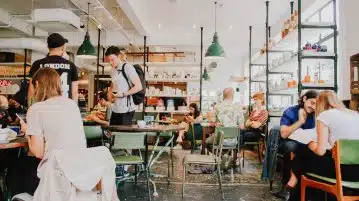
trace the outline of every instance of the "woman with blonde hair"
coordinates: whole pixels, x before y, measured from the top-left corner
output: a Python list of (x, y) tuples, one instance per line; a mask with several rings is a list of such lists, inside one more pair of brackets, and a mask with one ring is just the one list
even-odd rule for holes
[(72, 100), (62, 95), (61, 84), (60, 78), (58, 74), (54, 69), (48, 68), (42, 68), (36, 72), (32, 79), (32, 83), (35, 89), (34, 97), (36, 102), (29, 109), (27, 115), (27, 120), (26, 137), (27, 137), (30, 150), (37, 158), (42, 159), (52, 150), (77, 148), (86, 148), (86, 142), (81, 115), (77, 104)]
[[(109, 166), (105, 161), (98, 157), (102, 156), (87, 148), (85, 135), (80, 111), (75, 101), (67, 97), (62, 95), (60, 76), (54, 69), (44, 67), (37, 71), (32, 78), (32, 83), (34, 87), (34, 95), (36, 103), (29, 108), (27, 115), (27, 123), (25, 133), (31, 153), (41, 160), (38, 170), (38, 174), (40, 181), (34, 195), (34, 200), (44, 201), (47, 200), (70, 200), (74, 191), (73, 190), (73, 183), (80, 184), (81, 188), (86, 188), (80, 183), (83, 182), (91, 183), (98, 179), (100, 167), (104, 170)], [(107, 173), (114, 177), (112, 182), (110, 176), (106, 178), (102, 177), (101, 180), (111, 182), (114, 188), (112, 189), (109, 183), (105, 184), (101, 183), (102, 188), (112, 191), (112, 200), (117, 201), (118, 197), (115, 188), (115, 164), (108, 150), (104, 149), (110, 157), (109, 164), (113, 164), (113, 174), (110, 172)], [(88, 175), (91, 168), (96, 169), (97, 173)], [(76, 161), (78, 166), (73, 166), (69, 160)], [(90, 164), (89, 161), (92, 161), (91, 166), (87, 166), (83, 169), (84, 164)], [(78, 172), (83, 174), (80, 179)], [(61, 154), (67, 157), (61, 159)], [(95, 154), (89, 157), (90, 152)], [(108, 196), (107, 192), (102, 195)], [(26, 125), (23, 123), (22, 128)]]
[[(317, 135), (317, 139), (313, 139), (303, 150), (297, 152), (292, 164), (292, 169), (297, 181), (301, 176), (304, 173), (310, 172), (321, 176), (335, 178), (335, 171), (334, 162), (332, 156), (332, 151), (335, 141), (342, 139), (359, 139), (359, 115), (356, 111), (352, 111), (345, 108), (344, 104), (340, 101), (337, 95), (332, 91), (323, 91), (318, 95), (316, 102), (316, 127), (315, 131)], [(344, 166), (342, 168), (342, 174), (343, 180), (350, 181), (359, 181), (359, 174), (356, 173), (359, 171), (359, 166)]]

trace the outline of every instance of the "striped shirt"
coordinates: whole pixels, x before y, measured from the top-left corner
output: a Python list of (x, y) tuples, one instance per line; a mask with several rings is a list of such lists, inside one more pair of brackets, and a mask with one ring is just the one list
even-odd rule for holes
[(268, 111), (265, 109), (263, 109), (259, 111), (255, 110), (252, 111), (249, 117), (249, 120), (252, 121), (258, 122), (262, 125), (259, 127), (264, 127), (262, 126), (266, 125), (268, 117)]

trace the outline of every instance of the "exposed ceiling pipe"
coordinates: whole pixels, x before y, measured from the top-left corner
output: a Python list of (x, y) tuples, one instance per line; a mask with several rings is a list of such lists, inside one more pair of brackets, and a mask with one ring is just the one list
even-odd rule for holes
[[(128, 41), (128, 43), (132, 43), (133, 42), (128, 34), (123, 28), (122, 26), (112, 15), (104, 6), (99, 0), (70, 0), (73, 4), (84, 12), (87, 13), (85, 10), (86, 10), (88, 2), (89, 3), (91, 3), (93, 9), (94, 6), (96, 8), (91, 11), (92, 12), (92, 16), (98, 21), (103, 28), (107, 30), (111, 30), (120, 31)], [(106, 19), (102, 19), (104, 15)], [(96, 16), (99, 15), (98, 17)]]

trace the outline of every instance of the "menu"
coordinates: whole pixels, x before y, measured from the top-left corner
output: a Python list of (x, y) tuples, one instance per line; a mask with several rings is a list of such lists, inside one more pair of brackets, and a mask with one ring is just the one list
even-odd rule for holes
[(300, 128), (293, 132), (288, 138), (302, 143), (304, 144), (308, 144), (312, 141), (317, 142), (317, 137), (316, 130), (314, 129), (302, 129)]

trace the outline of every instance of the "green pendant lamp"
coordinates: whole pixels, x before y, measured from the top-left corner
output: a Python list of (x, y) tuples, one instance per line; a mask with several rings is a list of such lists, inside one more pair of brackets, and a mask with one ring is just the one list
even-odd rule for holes
[(220, 45), (218, 36), (216, 27), (217, 25), (217, 1), (215, 1), (215, 32), (214, 34), (212, 43), (207, 50), (206, 54), (205, 55), (205, 59), (209, 59), (216, 60), (224, 59), (225, 57), (225, 53), (224, 48)]
[(90, 12), (90, 3), (88, 3), (88, 14), (87, 25), (87, 29), (83, 43), (82, 43), (77, 52), (76, 58), (77, 57), (83, 59), (96, 59), (97, 57), (96, 50), (94, 46), (92, 45), (89, 34), (89, 20)]
[(202, 77), (205, 81), (207, 81), (211, 78), (210, 77), (208, 73), (206, 68), (205, 67)]

